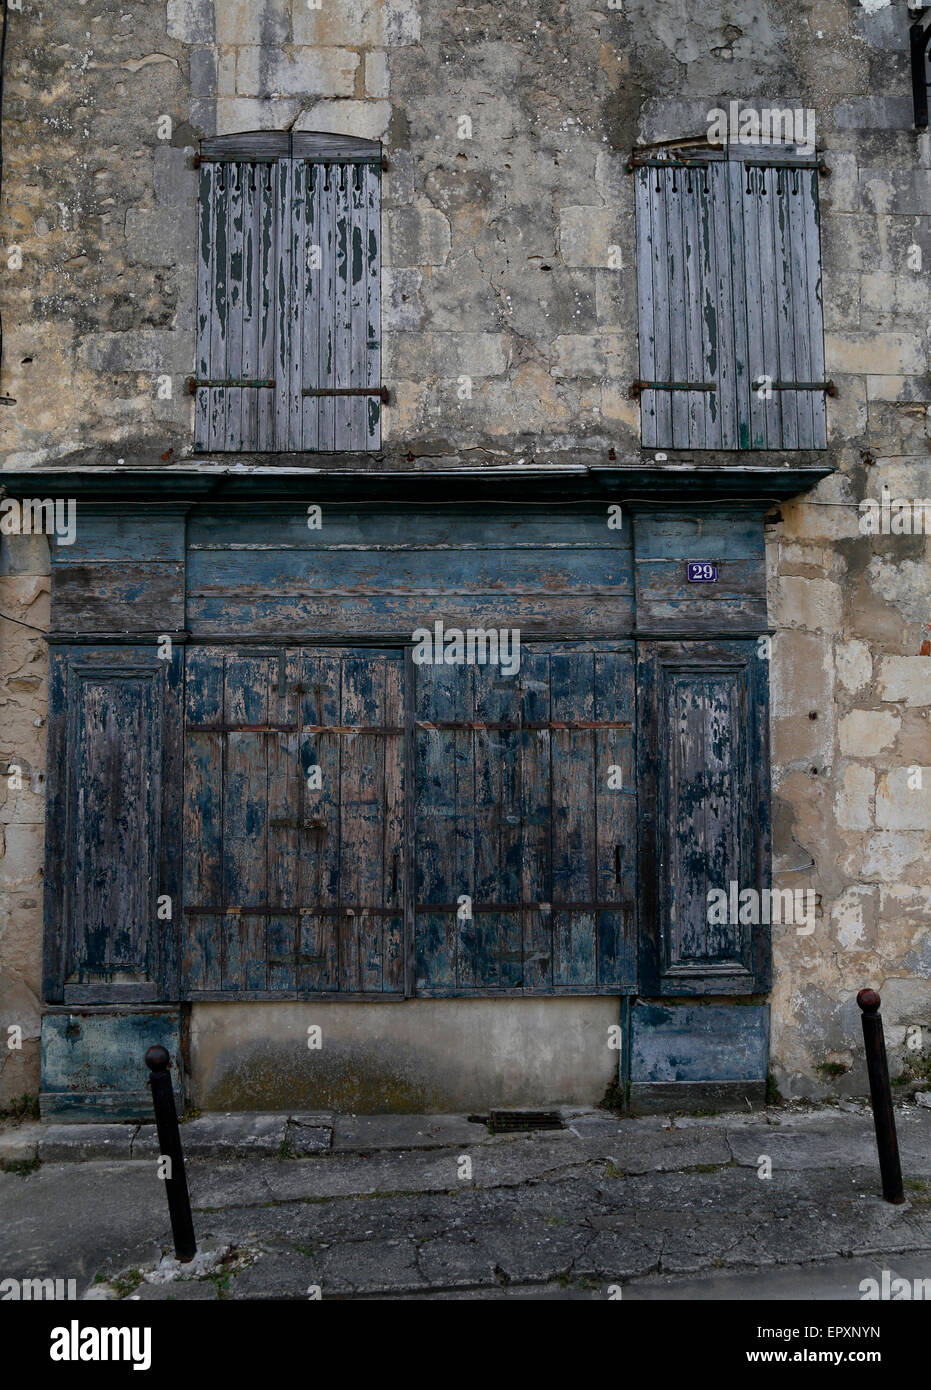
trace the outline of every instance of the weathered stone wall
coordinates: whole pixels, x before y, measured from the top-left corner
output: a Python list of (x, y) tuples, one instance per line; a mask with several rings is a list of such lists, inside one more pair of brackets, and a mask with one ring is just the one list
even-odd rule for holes
[[(728, 104), (814, 107), (831, 175), (821, 182), (827, 369), (840, 391), (828, 404), (832, 477), (770, 528), (774, 779), (778, 884), (816, 890), (823, 910), (810, 937), (775, 927), (773, 1071), (786, 1094), (863, 1090), (855, 991), (867, 981), (881, 988), (895, 1072), (922, 1072), (931, 1056), (931, 772), (928, 535), (861, 535), (857, 507), (862, 498), (931, 496), (927, 434), (931, 144), (912, 130), (906, 0), (707, 0), (624, 0), (619, 9), (549, 0), (518, 6), (454, 6), (443, 0), (320, 0), (169, 0), (168, 5), (94, 0), (62, 6), (36, 2), (12, 16), (8, 43), (2, 243), (21, 247), (22, 268), (3, 273), (4, 389), (18, 405), (0, 408), (0, 447), (7, 467), (45, 466), (57, 459), (164, 466), (192, 455), (192, 406), (183, 384), (193, 365), (195, 141), (203, 135), (264, 127), (332, 130), (384, 139), (390, 165), (384, 185), (384, 377), (392, 392), (379, 468), (519, 460), (639, 460), (638, 412), (626, 389), (638, 373), (633, 192), (623, 164), (633, 143), (704, 134), (709, 108)], [(41, 797), (6, 792), (4, 880), (13, 889), (0, 947), (29, 996), (37, 993)], [(41, 766), (42, 652), (33, 633), (4, 624), (3, 752)], [(3, 576), (5, 610), (38, 623), (40, 575)], [(18, 1072), (26, 1055), (4, 1059), (3, 1090), (22, 1088)], [(173, 398), (159, 399), (157, 378), (168, 375)]]

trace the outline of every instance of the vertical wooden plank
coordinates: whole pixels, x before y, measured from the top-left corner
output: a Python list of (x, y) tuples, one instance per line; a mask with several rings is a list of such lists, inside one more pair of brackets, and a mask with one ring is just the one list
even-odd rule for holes
[[(656, 380), (671, 380), (674, 372), (672, 325), (677, 322), (676, 315), (681, 313), (684, 302), (681, 287), (682, 266), (681, 249), (681, 228), (677, 205), (670, 214), (669, 171), (648, 168), (651, 213), (653, 270), (654, 353)], [(664, 448), (674, 446), (673, 393), (660, 391), (653, 393), (652, 404), (656, 418), (656, 444)]]
[(551, 804), (551, 729), (526, 727), (551, 722), (550, 655), (545, 645), (532, 649), (522, 644), (521, 669), (521, 751), (520, 784), (521, 856), (520, 901), (525, 904), (522, 923), (523, 960), (523, 985), (526, 990), (550, 990), (553, 984), (553, 950)]
[(591, 903), (595, 896), (595, 863), (597, 851), (597, 828), (595, 819), (594, 738), (592, 731), (558, 727), (560, 723), (594, 719), (593, 656), (590, 651), (554, 651), (552, 658), (552, 703), (553, 721), (552, 800), (554, 966), (554, 985), (576, 987), (583, 986), (596, 978), (595, 911), (576, 907), (560, 908), (559, 903)]
[[(364, 252), (365, 262), (365, 372), (362, 383), (371, 387), (381, 387), (381, 311), (380, 294), (381, 272), (381, 170), (375, 166), (363, 165), (363, 174), (366, 223)], [(370, 396), (364, 399), (364, 435), (360, 448), (377, 451), (381, 446), (381, 422), (382, 404), (379, 398)]]
[[(825, 369), (820, 232), (819, 173), (814, 169), (800, 173), (800, 196), (804, 224), (806, 299), (808, 311), (808, 341), (810, 356), (810, 369), (813, 381), (825, 381)], [(812, 392), (812, 448), (827, 448), (826, 399), (824, 391)]]
[[(341, 945), (340, 982), (343, 990), (358, 992), (380, 989), (382, 977), (382, 920), (370, 910), (384, 904), (384, 736), (370, 731), (344, 734), (340, 794), (341, 845), (340, 868), (341, 905), (347, 913)], [(365, 654), (347, 654), (342, 661), (342, 724), (371, 730), (381, 724), (385, 701), (385, 660)]]
[(471, 731), (436, 727), (441, 723), (466, 723), (472, 711), (471, 683), (459, 668), (443, 665), (415, 666), (415, 710), (417, 725), (415, 736), (415, 926), (417, 987), (433, 993), (451, 993), (456, 989), (459, 977), (457, 961), (460, 931), (465, 932), (464, 944), (470, 946), (474, 922), (458, 921), (455, 908), (430, 908), (428, 904), (456, 904), (460, 895), (473, 895), (474, 874), (472, 857), (471, 808), (474, 800)]
[[(757, 380), (765, 377), (772, 381), (780, 380), (785, 369), (781, 353), (779, 281), (779, 251), (773, 207), (774, 200), (769, 187), (770, 169), (756, 168), (748, 171), (753, 191), (748, 200), (747, 213), (756, 217), (759, 240), (759, 293), (762, 305), (762, 369)], [(765, 448), (779, 448), (783, 442), (783, 392), (773, 391), (768, 399), (764, 396), (761, 402), (765, 421)]]
[[(752, 389), (751, 338), (750, 320), (753, 314), (753, 339), (757, 341), (759, 330), (758, 314), (759, 302), (755, 292), (757, 280), (750, 275), (748, 257), (751, 253), (745, 243), (744, 212), (745, 196), (742, 165), (738, 160), (721, 160), (719, 167), (725, 184), (720, 195), (727, 203), (728, 223), (719, 247), (719, 266), (725, 255), (729, 255), (731, 271), (733, 333), (728, 338), (728, 346), (733, 348), (731, 385), (735, 398), (735, 415), (733, 423), (733, 449), (749, 449), (754, 435), (754, 410)], [(749, 287), (752, 283), (754, 293), (751, 305)], [(758, 245), (755, 254), (758, 265)]]
[[(669, 339), (669, 361), (668, 380), (689, 381), (688, 303), (689, 283), (686, 242), (686, 229), (681, 183), (676, 169), (656, 170), (661, 179), (667, 238)], [(689, 393), (681, 391), (657, 393), (669, 396), (672, 430), (671, 447), (688, 448), (691, 440)]]
[[(267, 813), (267, 895), (269, 905), (290, 909), (294, 915), (270, 915), (267, 920), (266, 940), (269, 990), (293, 990), (297, 988), (296, 956), (299, 932), (299, 886), (302, 851), (302, 833), (295, 821), (301, 820), (303, 796), (298, 709), (300, 696), (296, 689), (301, 682), (301, 654), (297, 651), (284, 652), (285, 694), (281, 696), (275, 668), (268, 694), (268, 705), (272, 723), (293, 726), (290, 730), (268, 734)], [(271, 663), (274, 668), (279, 658), (274, 658)]]
[[(349, 239), (348, 256), (350, 335), (349, 387), (360, 388), (367, 386), (367, 278), (366, 270), (367, 204), (365, 184), (366, 166), (351, 163), (346, 169), (349, 186)], [(367, 443), (366, 416), (366, 397), (349, 397), (349, 447), (356, 451), (364, 450)]]
[[(334, 312), (335, 360), (335, 385), (342, 389), (351, 386), (350, 223), (351, 219), (350, 198), (351, 166), (343, 163), (332, 166), (331, 174), (335, 182), (335, 289)], [(338, 395), (335, 399), (335, 449), (341, 452), (351, 449), (352, 397)]]
[[(655, 230), (652, 222), (650, 188), (651, 169), (643, 168), (634, 172), (636, 207), (639, 362), (639, 372), (641, 380), (657, 380), (654, 284), (654, 242)], [(656, 391), (641, 393), (641, 442), (644, 447), (657, 446)]]
[[(795, 351), (796, 343), (793, 328), (793, 279), (788, 208), (784, 194), (780, 193), (783, 171), (771, 168), (760, 171), (764, 175), (772, 220), (775, 252), (777, 324), (779, 344), (779, 367), (780, 379), (787, 381), (799, 380)], [(782, 434), (775, 447), (794, 449), (799, 447), (800, 410), (799, 396), (805, 394), (794, 391), (780, 391), (782, 410)]]
[[(405, 789), (404, 766), (405, 736), (397, 732), (386, 733), (383, 738), (383, 793), (384, 805), (381, 858), (384, 869), (383, 905), (394, 910), (382, 918), (382, 976), (378, 986), (385, 992), (401, 993), (404, 987), (404, 906), (406, 893), (405, 850)], [(385, 661), (383, 719), (386, 730), (402, 730), (405, 722), (405, 672), (403, 654), (398, 654)]]
[[(267, 734), (233, 727), (227, 735), (226, 772), (224, 791), (224, 885), (226, 912), (223, 932), (222, 981), (223, 989), (265, 989), (266, 983), (265, 919), (249, 914), (248, 907), (267, 904), (268, 882), (267, 810), (268, 806)], [(273, 659), (233, 651), (226, 660), (224, 699), (224, 721), (231, 726), (265, 724), (269, 721), (268, 695)]]
[[(481, 905), (519, 903), (521, 890), (520, 737), (519, 729), (477, 729), (473, 733), (474, 803), (472, 832), (474, 839), (474, 903)], [(473, 983), (474, 988), (514, 988), (523, 986), (522, 913), (516, 908), (478, 913), (473, 927), (476, 943)], [(517, 725), (520, 711), (519, 674), (506, 678), (498, 665), (476, 665), (472, 670), (474, 696), (473, 719), (477, 723)]]
[(302, 817), (318, 823), (321, 829), (303, 837), (300, 867), (300, 901), (302, 905), (298, 981), (299, 989), (324, 992), (337, 990), (342, 984), (339, 973), (340, 895), (341, 818), (340, 814), (341, 738), (336, 731), (341, 723), (341, 661), (338, 653), (305, 650), (302, 660), (301, 739)]
[(289, 224), (290, 258), (289, 313), (287, 327), (289, 342), (289, 359), (288, 448), (293, 451), (301, 451), (303, 434), (303, 326), (302, 317), (305, 307), (306, 286), (308, 277), (305, 192), (309, 166), (298, 158), (289, 162), (291, 185), (291, 212)]
[[(781, 195), (779, 199), (790, 252), (789, 281), (791, 325), (794, 343), (794, 366), (797, 381), (813, 381), (810, 326), (808, 268), (805, 239), (805, 171), (785, 169), (780, 172)], [(813, 406), (815, 392), (796, 392), (798, 425), (797, 446), (801, 449), (814, 449)]]
[[(696, 382), (705, 380), (705, 360), (702, 317), (703, 291), (706, 280), (706, 234), (699, 221), (698, 192), (693, 172), (689, 170), (672, 170), (673, 180), (677, 186), (682, 210), (685, 284), (685, 314), (683, 324), (686, 354), (686, 365), (682, 380)], [(706, 395), (702, 392), (675, 392), (684, 399), (687, 411), (687, 447), (706, 448), (705, 428)]]
[(277, 161), (278, 191), (276, 207), (276, 236), (277, 244), (275, 318), (275, 414), (276, 418), (275, 447), (280, 451), (288, 451), (290, 444), (292, 382), (290, 370), (292, 316), (294, 312), (292, 262), (293, 255), (292, 212), (293, 190), (292, 186), (293, 164), (289, 158)]
[[(264, 380), (276, 379), (277, 284), (278, 208), (282, 192), (280, 177), (281, 161), (271, 164), (259, 164), (256, 170), (259, 218), (258, 311), (258, 351), (257, 366), (258, 376)], [(257, 392), (257, 448), (268, 452), (275, 449), (277, 436), (276, 421), (276, 390), (263, 389)]]
[(707, 244), (708, 279), (704, 289), (703, 324), (706, 359), (706, 379), (717, 381), (717, 391), (708, 395), (706, 406), (706, 437), (708, 447), (730, 449), (737, 447), (734, 345), (734, 309), (726, 165), (721, 161), (710, 161), (704, 169), (696, 170), (693, 177), (699, 190), (700, 224), (703, 228)]
[[(228, 231), (230, 165), (219, 162), (215, 167), (214, 185), (213, 252), (213, 276), (211, 288), (211, 379), (226, 378), (227, 352), (228, 276), (229, 272)], [(224, 388), (209, 388), (209, 448), (218, 451), (226, 450), (226, 394)]]
[(218, 915), (185, 912), (182, 954), (182, 988), (185, 996), (197, 991), (220, 989), (220, 907), (223, 901), (222, 865), (223, 855), (224, 737), (221, 733), (195, 732), (188, 726), (220, 724), (223, 708), (224, 661), (221, 654), (205, 648), (187, 647), (185, 653), (185, 757), (183, 833), (183, 901), (186, 908), (216, 906)]
[[(322, 388), (333, 389), (337, 384), (335, 323), (336, 301), (336, 207), (337, 203), (336, 184), (338, 166), (325, 164), (321, 166), (322, 184), (320, 195), (321, 246), (322, 266), (320, 280), (320, 312), (318, 336), (319, 359), (316, 384)], [(336, 414), (335, 397), (320, 397), (317, 407), (319, 420), (318, 433), (320, 451), (333, 451), (336, 446)]]
[[(218, 165), (206, 162), (200, 170), (198, 217), (198, 249), (195, 372), (198, 379), (210, 379), (213, 371), (211, 350), (214, 312), (213, 290), (215, 273), (215, 182)], [(195, 449), (207, 451), (210, 447), (210, 414), (211, 398), (208, 388), (198, 388), (195, 394)]]
[[(628, 651), (607, 651), (594, 655), (594, 717), (601, 725), (628, 721), (629, 728), (599, 728), (594, 735), (595, 814), (597, 827), (596, 896), (598, 903), (633, 903), (636, 892), (636, 834), (635, 811), (636, 787), (633, 762), (634, 682), (632, 654)], [(596, 983), (600, 988), (629, 986), (636, 976), (635, 943), (632, 911), (619, 906), (615, 911), (604, 909), (598, 912), (596, 938)]]
[[(258, 353), (259, 306), (262, 289), (260, 277), (261, 264), (259, 243), (261, 224), (261, 192), (258, 185), (256, 164), (247, 162), (242, 165), (243, 183), (243, 244), (241, 357), (243, 378), (247, 380), (259, 378)], [(242, 388), (241, 431), (242, 448), (250, 451), (258, 449), (258, 389)]]
[[(245, 192), (244, 187), (248, 166), (238, 161), (228, 164), (230, 186), (228, 196), (228, 318), (226, 375), (229, 380), (241, 380), (243, 375), (243, 336), (245, 241)], [(241, 388), (229, 388), (225, 391), (226, 401), (226, 450), (239, 452), (243, 447), (242, 421), (243, 393)]]
[[(315, 388), (319, 383), (319, 334), (321, 307), (322, 270), (321, 261), (321, 192), (323, 176), (322, 164), (305, 164), (305, 240), (304, 253), (306, 269), (302, 319), (302, 388)], [(319, 398), (302, 397), (302, 449), (316, 451), (319, 447)]]

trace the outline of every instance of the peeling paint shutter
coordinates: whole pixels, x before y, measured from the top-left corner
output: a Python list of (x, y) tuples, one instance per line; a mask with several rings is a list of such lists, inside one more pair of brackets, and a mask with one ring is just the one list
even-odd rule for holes
[(403, 803), (404, 791), (403, 656), (399, 650), (211, 648), (192, 646), (185, 651), (185, 760), (182, 991), (183, 998), (400, 994), (404, 984), (404, 920)]
[(325, 451), (362, 451), (380, 448), (381, 405), (380, 388), (380, 173), (377, 162), (313, 159), (312, 163), (297, 159), (292, 164), (293, 193), (290, 235), (293, 248), (289, 273), (289, 310), (292, 391), (288, 408), (290, 448)]
[(380, 227), (381, 154), (377, 142), (313, 134), (223, 137), (204, 143), (199, 216), (195, 448), (206, 451), (366, 451), (381, 447), (380, 277), (381, 242)]
[(213, 451), (261, 451), (277, 449), (274, 408), (276, 368), (275, 335), (275, 269), (278, 257), (278, 211), (285, 186), (286, 160), (259, 162), (234, 159), (204, 163), (201, 168), (198, 239), (198, 284), (196, 382), (195, 397), (195, 448)]
[(645, 165), (635, 170), (638, 232), (638, 293), (641, 373), (642, 385), (642, 441), (645, 447), (688, 449), (816, 449), (826, 447), (823, 338), (817, 170), (809, 166), (751, 164), (739, 159), (708, 159), (694, 162)]
[[(520, 675), (505, 677), (497, 666), (422, 665), (415, 668), (415, 990), (420, 995), (617, 993), (635, 988), (636, 823), (633, 766), (634, 673), (631, 651), (606, 643), (522, 643)], [(609, 786), (608, 770), (617, 769), (620, 783)]]

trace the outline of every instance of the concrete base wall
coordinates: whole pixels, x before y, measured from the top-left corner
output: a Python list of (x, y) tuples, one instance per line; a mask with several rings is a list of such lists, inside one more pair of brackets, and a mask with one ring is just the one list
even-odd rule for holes
[[(491, 1107), (533, 1107), (559, 1105), (596, 1105), (618, 1075), (619, 1052), (609, 1046), (609, 1029), (620, 1021), (619, 999), (595, 998), (409, 1000), (403, 1004), (359, 1003), (290, 1003), (194, 1004), (191, 1009), (189, 1099), (205, 1110), (321, 1109), (354, 1113), (430, 1113), (483, 1111)], [(320, 1027), (320, 1048), (308, 1048), (310, 1027)]]

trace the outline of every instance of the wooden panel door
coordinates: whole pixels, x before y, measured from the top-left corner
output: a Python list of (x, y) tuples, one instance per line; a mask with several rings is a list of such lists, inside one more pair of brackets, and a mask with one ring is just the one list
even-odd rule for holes
[(178, 716), (181, 664), (179, 650), (162, 661), (151, 647), (71, 648), (53, 651), (50, 684), (45, 919), (45, 997), (49, 1002), (88, 1003), (147, 1001), (175, 997), (175, 924), (177, 917), (177, 863), (176, 780), (179, 764)]
[(661, 642), (642, 645), (639, 663), (639, 754), (643, 959), (643, 992), (662, 994), (755, 993), (768, 988), (770, 954), (769, 927), (733, 919), (729, 909), (724, 922), (708, 894), (717, 889), (729, 897), (748, 888), (759, 894), (769, 886), (770, 843), (768, 786), (767, 665), (753, 640), (725, 642)]
[(635, 797), (632, 745), (634, 683), (632, 649), (607, 642), (560, 644), (522, 644), (520, 672), (508, 678), (494, 665), (425, 665), (415, 668), (414, 760), (416, 772), (414, 834), (415, 979), (417, 993), (431, 995), (510, 993), (616, 993), (635, 988)]
[(200, 647), (188, 650), (185, 738), (184, 997), (383, 996), (404, 991), (403, 770), (404, 766), (403, 653), (360, 649), (229, 649)]

